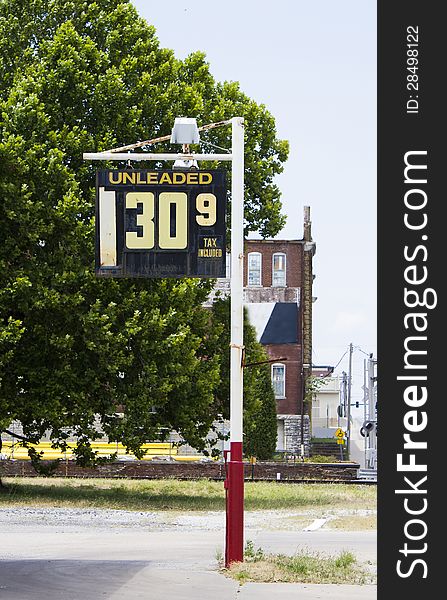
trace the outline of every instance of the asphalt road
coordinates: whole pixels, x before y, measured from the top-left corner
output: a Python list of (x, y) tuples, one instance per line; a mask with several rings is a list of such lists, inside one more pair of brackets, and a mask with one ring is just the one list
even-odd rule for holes
[[(52, 511), (36, 513), (36, 519), (32, 521), (24, 508), (22, 513), (0, 512), (1, 543), (0, 548), (0, 600), (158, 600), (174, 598), (178, 600), (261, 600), (274, 598), (279, 600), (350, 599), (372, 600), (376, 598), (376, 586), (318, 586), (295, 584), (246, 584), (242, 586), (217, 572), (217, 553), (223, 550), (224, 532), (219, 528), (208, 529), (203, 519), (194, 524), (194, 518), (188, 520), (186, 525), (164, 527), (160, 524), (156, 527), (134, 523), (130, 525), (112, 523), (99, 519), (95, 526), (95, 514), (85, 521), (64, 520), (60, 509), (51, 520)], [(266, 551), (292, 553), (305, 549), (335, 554), (344, 549), (353, 551), (360, 561), (376, 561), (376, 532), (350, 532), (325, 530), (307, 531), (268, 531), (259, 526), (245, 529), (245, 537)]]

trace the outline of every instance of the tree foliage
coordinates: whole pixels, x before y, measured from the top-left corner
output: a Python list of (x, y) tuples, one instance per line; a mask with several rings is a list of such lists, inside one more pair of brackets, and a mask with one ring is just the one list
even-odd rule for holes
[(324, 377), (311, 375), (306, 378), (305, 383), (305, 389), (304, 402), (311, 406), (312, 401), (316, 400), (318, 392), (320, 391), (320, 389), (328, 384), (328, 380)]
[(260, 460), (267, 460), (271, 459), (275, 451), (277, 443), (277, 431), (276, 402), (271, 380), (271, 371), (269, 365), (263, 365), (259, 367), (256, 382), (257, 405), (255, 410), (245, 418), (244, 427), (245, 428), (244, 451), (247, 456), (253, 456)]
[[(259, 230), (262, 235), (275, 235), (284, 224), (279, 191), (272, 181), (288, 155), (287, 143), (276, 138), (274, 119), (265, 107), (248, 98), (235, 82), (215, 82), (203, 53), (197, 52), (180, 61), (171, 50), (160, 48), (154, 28), (141, 18), (128, 0), (0, 0), (0, 431), (14, 419), (22, 421), (26, 438), (35, 441), (48, 429), (54, 442), (63, 447), (70, 432), (78, 436), (78, 452), (87, 462), (90, 457), (88, 438), (95, 437), (94, 416), (99, 414), (102, 427), (112, 440), (119, 440), (137, 454), (141, 443), (160, 434), (160, 428), (176, 428), (190, 444), (200, 448), (213, 417), (215, 390), (219, 380), (219, 357), (210, 351), (217, 333), (209, 329), (209, 314), (201, 307), (213, 282), (201, 280), (99, 280), (94, 278), (94, 189), (96, 165), (82, 161), (82, 152), (97, 151), (169, 133), (176, 116), (193, 116), (202, 124), (238, 116), (246, 117), (246, 231)], [(227, 127), (208, 131), (203, 140), (229, 148), (230, 132)], [(117, 416), (118, 407), (125, 407), (124, 419)]]
[[(196, 117), (200, 125), (237, 116), (245, 117), (246, 171), (245, 218), (247, 231), (258, 231), (264, 236), (276, 236), (286, 221), (281, 212), (280, 193), (272, 178), (280, 172), (288, 154), (288, 142), (276, 138), (275, 120), (264, 105), (256, 103), (241, 91), (237, 82), (215, 82), (203, 52), (192, 53), (183, 61), (177, 60), (171, 50), (160, 48), (154, 28), (141, 19), (129, 0), (2, 0), (0, 7), (0, 93), (7, 102), (5, 107), (8, 115), (5, 131), (7, 138), (14, 134), (28, 140), (32, 132), (32, 141), (44, 145), (46, 151), (60, 149), (62, 162), (67, 163), (85, 192), (92, 188), (95, 167), (82, 162), (82, 152), (102, 150), (169, 133), (176, 116)], [(210, 150), (207, 141), (226, 148), (231, 148), (231, 132), (228, 126), (203, 133), (204, 150)]]

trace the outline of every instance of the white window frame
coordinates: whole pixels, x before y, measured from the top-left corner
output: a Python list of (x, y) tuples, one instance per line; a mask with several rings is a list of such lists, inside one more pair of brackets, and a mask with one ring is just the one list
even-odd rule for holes
[[(248, 287), (261, 287), (262, 285), (262, 255), (260, 252), (254, 251), (256, 252), (252, 252), (248, 253), (247, 262), (247, 283)], [(252, 255), (260, 257), (259, 258), (259, 283), (250, 283), (250, 256), (254, 256)]]
[[(275, 399), (282, 399), (286, 398), (286, 367), (284, 363), (273, 363), (271, 367), (271, 378), (273, 389), (274, 389)], [(282, 368), (283, 372), (282, 389), (282, 395), (278, 394), (278, 396), (275, 387), (275, 383), (274, 376), (273, 378), (275, 368), (279, 368), (278, 367)]]
[[(274, 253), (272, 257), (272, 287), (286, 287), (287, 283), (287, 258), (286, 254), (282, 252), (281, 253), (277, 252), (279, 253)], [(280, 284), (275, 283), (275, 257), (276, 257), (281, 255), (284, 259), (284, 281), (283, 285), (278, 285)]]

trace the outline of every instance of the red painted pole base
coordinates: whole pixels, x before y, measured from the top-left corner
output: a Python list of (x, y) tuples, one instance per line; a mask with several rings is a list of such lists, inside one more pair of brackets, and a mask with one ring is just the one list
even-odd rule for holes
[(225, 484), (226, 492), (226, 533), (225, 566), (227, 567), (234, 562), (243, 562), (244, 538), (244, 468), (242, 460), (242, 442), (231, 442), (230, 447), (230, 460), (228, 464), (227, 477)]

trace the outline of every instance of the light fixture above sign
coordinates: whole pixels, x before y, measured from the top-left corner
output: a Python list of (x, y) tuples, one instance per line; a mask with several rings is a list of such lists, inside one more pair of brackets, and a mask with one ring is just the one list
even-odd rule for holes
[(182, 144), (185, 158), (179, 159), (176, 160), (173, 165), (173, 169), (181, 169), (185, 170), (192, 169), (198, 169), (198, 164), (196, 160), (189, 156), (189, 144), (195, 143), (199, 143), (200, 139), (198, 126), (195, 118), (176, 117), (171, 134), (171, 143)]
[(186, 144), (199, 143), (200, 139), (197, 123), (195, 118), (176, 117), (171, 134), (171, 143), (182, 144)]

